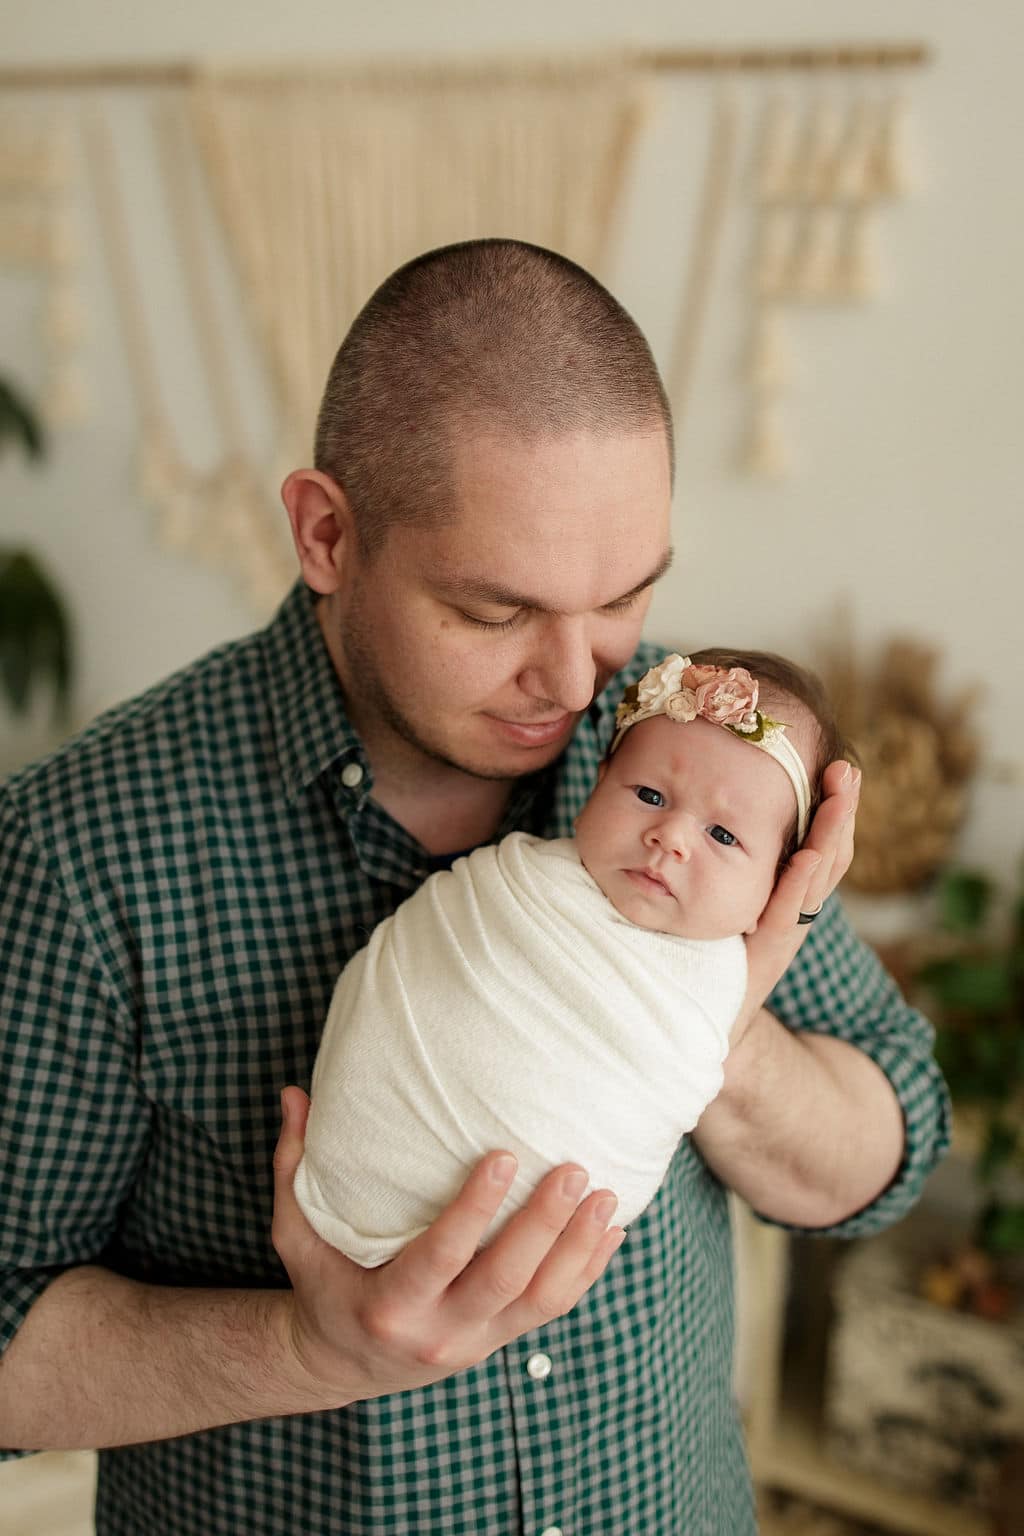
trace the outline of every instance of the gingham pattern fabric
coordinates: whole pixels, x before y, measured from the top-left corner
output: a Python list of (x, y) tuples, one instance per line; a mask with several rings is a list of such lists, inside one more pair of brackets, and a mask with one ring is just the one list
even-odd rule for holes
[[(307, 1084), (337, 971), (431, 867), (423, 851), (371, 798), (372, 772), (346, 714), (304, 587), (297, 586), (266, 631), (222, 649), (99, 721), (60, 753), (10, 779), (0, 798), (0, 1189), (0, 1348), (52, 1277), (87, 1260), (151, 1283), (281, 1286), (287, 1281), (270, 1243), (271, 1169), (282, 1084)], [(99, 1536), (512, 1536), (633, 1536), (744, 1536), (755, 1529), (750, 1486), (730, 1385), (733, 1306), (726, 1194), (685, 1140), (660, 1191), (601, 1280), (572, 1313), (439, 1385), (320, 1414), (270, 1420), (101, 1453), (97, 1505)], [(907, 1007), (831, 901), (772, 1004), (791, 1027), (831, 1031), (863, 1046), (892, 1078), (908, 1128), (905, 1168), (879, 1202), (837, 1230), (846, 1235), (872, 1232), (906, 1212), (947, 1142), (947, 1098), (930, 1056), (930, 1027)], [(520, 786), (502, 828), (567, 835), (610, 738), (617, 697), (663, 653), (646, 645), (588, 714), (558, 768)], [(550, 1374), (537, 1380), (525, 1367), (538, 1351), (551, 1358)], [(347, 789), (341, 770), (356, 762), (364, 776)]]

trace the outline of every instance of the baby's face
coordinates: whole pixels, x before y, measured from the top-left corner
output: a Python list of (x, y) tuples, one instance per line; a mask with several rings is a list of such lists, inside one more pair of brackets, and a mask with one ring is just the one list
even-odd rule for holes
[[(773, 759), (718, 725), (699, 718), (684, 725), (659, 715), (630, 729), (606, 766), (576, 825), (577, 846), (584, 866), (619, 912), (642, 927), (690, 938), (716, 939), (753, 930), (773, 888), (777, 863), (797, 806), (786, 771)], [(804, 742), (792, 730), (789, 734), (806, 761)]]

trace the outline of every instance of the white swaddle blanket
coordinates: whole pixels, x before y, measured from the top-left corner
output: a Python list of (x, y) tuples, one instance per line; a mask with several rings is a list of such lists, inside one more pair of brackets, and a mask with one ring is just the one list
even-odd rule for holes
[(318, 1234), (366, 1268), (384, 1263), (424, 1229), (456, 1195), (473, 1164), (496, 1147), (514, 1151), (519, 1163), (515, 1182), (483, 1240), (488, 1243), (552, 1167), (571, 1160), (588, 1169), (591, 1188), (609, 1187), (618, 1195), (617, 1224), (633, 1221), (655, 1195), (679, 1141), (720, 1088), (729, 1032), (746, 990), (746, 960), (743, 939), (689, 940), (643, 930), (618, 913), (583, 867), (571, 839), (547, 841), (514, 832), (497, 845), (480, 848), (430, 879), (376, 930), (340, 975), (314, 1069), (305, 1151), (293, 1185), (300, 1207)]

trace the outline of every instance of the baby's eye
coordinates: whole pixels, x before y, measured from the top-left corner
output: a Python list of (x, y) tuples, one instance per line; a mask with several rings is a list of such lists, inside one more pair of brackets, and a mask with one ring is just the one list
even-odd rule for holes
[(738, 840), (733, 834), (719, 824), (714, 824), (707, 829), (711, 837), (722, 845), (727, 847), (735, 845)]
[(637, 797), (646, 804), (659, 808), (664, 806), (664, 797), (660, 791), (644, 785), (639, 785), (634, 787)]

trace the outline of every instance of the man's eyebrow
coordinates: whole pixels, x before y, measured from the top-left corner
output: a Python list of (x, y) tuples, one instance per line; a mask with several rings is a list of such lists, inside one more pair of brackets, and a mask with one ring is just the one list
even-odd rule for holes
[[(538, 611), (549, 611), (534, 597), (514, 590), (504, 585), (488, 581), (469, 578), (447, 582), (442, 579), (439, 585), (448, 597), (466, 601), (475, 601), (516, 608), (522, 608)], [(652, 572), (625, 593), (602, 606), (606, 608), (613, 608), (628, 601), (657, 582), (670, 569), (675, 552), (669, 548)]]

